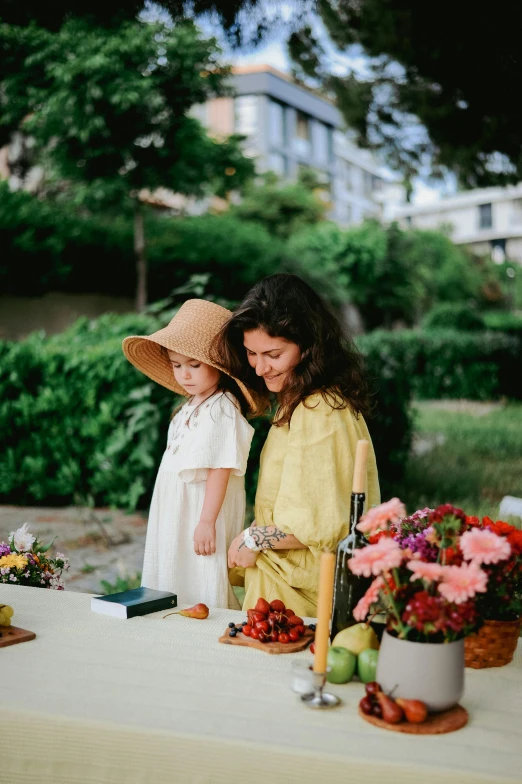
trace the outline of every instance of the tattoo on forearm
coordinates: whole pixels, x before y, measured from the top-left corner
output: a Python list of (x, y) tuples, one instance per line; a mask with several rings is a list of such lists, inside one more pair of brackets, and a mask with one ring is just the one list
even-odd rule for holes
[(276, 526), (268, 526), (264, 527), (250, 527), (250, 533), (256, 544), (261, 550), (274, 549), (276, 543), (287, 538), (287, 534), (278, 529)]

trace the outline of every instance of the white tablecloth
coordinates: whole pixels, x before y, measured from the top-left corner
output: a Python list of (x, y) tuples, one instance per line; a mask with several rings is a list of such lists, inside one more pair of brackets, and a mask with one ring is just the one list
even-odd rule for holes
[[(470, 713), (470, 724), (460, 731), (442, 736), (411, 736), (380, 730), (365, 723), (356, 713), (363, 686), (358, 683), (328, 687), (344, 700), (341, 708), (324, 712), (307, 709), (290, 689), (290, 655), (275, 656), (251, 649), (221, 645), (216, 641), (230, 620), (243, 619), (240, 613), (214, 609), (206, 621), (174, 616), (164, 620), (161, 613), (126, 621), (90, 613), (90, 595), (0, 585), (0, 602), (13, 605), (16, 625), (37, 632), (35, 641), (0, 649), (0, 782), (8, 784), (148, 784), (246, 782), (281, 783), (320, 782), (427, 784), (456, 784), (522, 782), (522, 651), (519, 645), (516, 661), (506, 667), (466, 672), (466, 691), (462, 703)], [(312, 660), (309, 651), (297, 655)]]

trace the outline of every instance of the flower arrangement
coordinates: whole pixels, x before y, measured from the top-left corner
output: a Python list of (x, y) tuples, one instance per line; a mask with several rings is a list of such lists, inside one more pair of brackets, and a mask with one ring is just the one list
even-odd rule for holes
[(385, 606), (388, 619), (388, 631), (402, 639), (424, 642), (450, 642), (475, 632), (484, 619), (512, 619), (522, 615), (522, 532), (504, 522), (466, 516), (463, 510), (447, 504), (431, 509), (422, 509), (407, 517), (402, 503), (397, 498), (371, 509), (361, 519), (357, 527), (368, 537), (369, 545), (356, 552), (349, 563), (353, 574), (376, 577), (354, 611), (355, 620), (364, 621), (374, 604), (379, 602)]
[(39, 543), (38, 539), (29, 532), (27, 522), (22, 527), (9, 534), (8, 543), (0, 542), (0, 583), (16, 584), (60, 590), (64, 589), (62, 573), (69, 568), (69, 561), (63, 554), (57, 553), (55, 558), (50, 558), (47, 554), (54, 542), (44, 546)]

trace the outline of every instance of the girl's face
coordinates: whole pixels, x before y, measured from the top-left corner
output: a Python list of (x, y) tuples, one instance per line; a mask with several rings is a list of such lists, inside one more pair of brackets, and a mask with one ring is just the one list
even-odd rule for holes
[(261, 328), (244, 332), (244, 343), (249, 363), (255, 370), (256, 374), (263, 378), (268, 389), (275, 393), (282, 391), (292, 370), (301, 360), (301, 350), (297, 344), (284, 338), (270, 336)]
[(220, 377), (220, 372), (215, 368), (209, 365), (170, 350), (168, 350), (168, 354), (173, 370), (174, 377), (176, 381), (189, 395), (203, 399), (208, 396), (217, 389)]

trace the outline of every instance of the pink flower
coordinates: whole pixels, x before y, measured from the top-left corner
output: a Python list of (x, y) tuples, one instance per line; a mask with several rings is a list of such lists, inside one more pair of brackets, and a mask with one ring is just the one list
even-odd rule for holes
[(384, 581), (382, 577), (377, 577), (372, 583), (365, 594), (360, 600), (353, 611), (354, 618), (358, 621), (364, 621), (369, 612), (370, 606), (378, 600), (380, 591), (384, 585)]
[(473, 562), (477, 564), (494, 564), (507, 559), (511, 553), (511, 547), (508, 541), (503, 537), (498, 536), (488, 529), (476, 529), (463, 533), (460, 540), (460, 546), (465, 559)]
[(448, 601), (460, 604), (475, 596), (476, 593), (485, 592), (487, 587), (487, 574), (478, 567), (474, 562), (468, 564), (464, 564), (460, 566), (449, 566), (443, 567), (443, 580), (438, 587), (439, 593)]
[(349, 562), (350, 569), (354, 574), (361, 575), (368, 577), (372, 575), (378, 576), (382, 572), (387, 571), (400, 565), (404, 556), (403, 552), (396, 541), (387, 537), (383, 537), (375, 544), (364, 547), (355, 551), (353, 556)]
[(429, 563), (417, 560), (413, 560), (406, 563), (407, 568), (413, 573), (410, 579), (411, 582), (420, 579), (430, 582), (441, 579), (443, 575), (443, 568), (441, 565), (434, 563)]
[(402, 518), (406, 516), (406, 510), (403, 503), (396, 497), (389, 501), (378, 506), (371, 508), (361, 519), (357, 526), (358, 530), (364, 533), (374, 534), (380, 529), (385, 529), (389, 523), (397, 523)]

